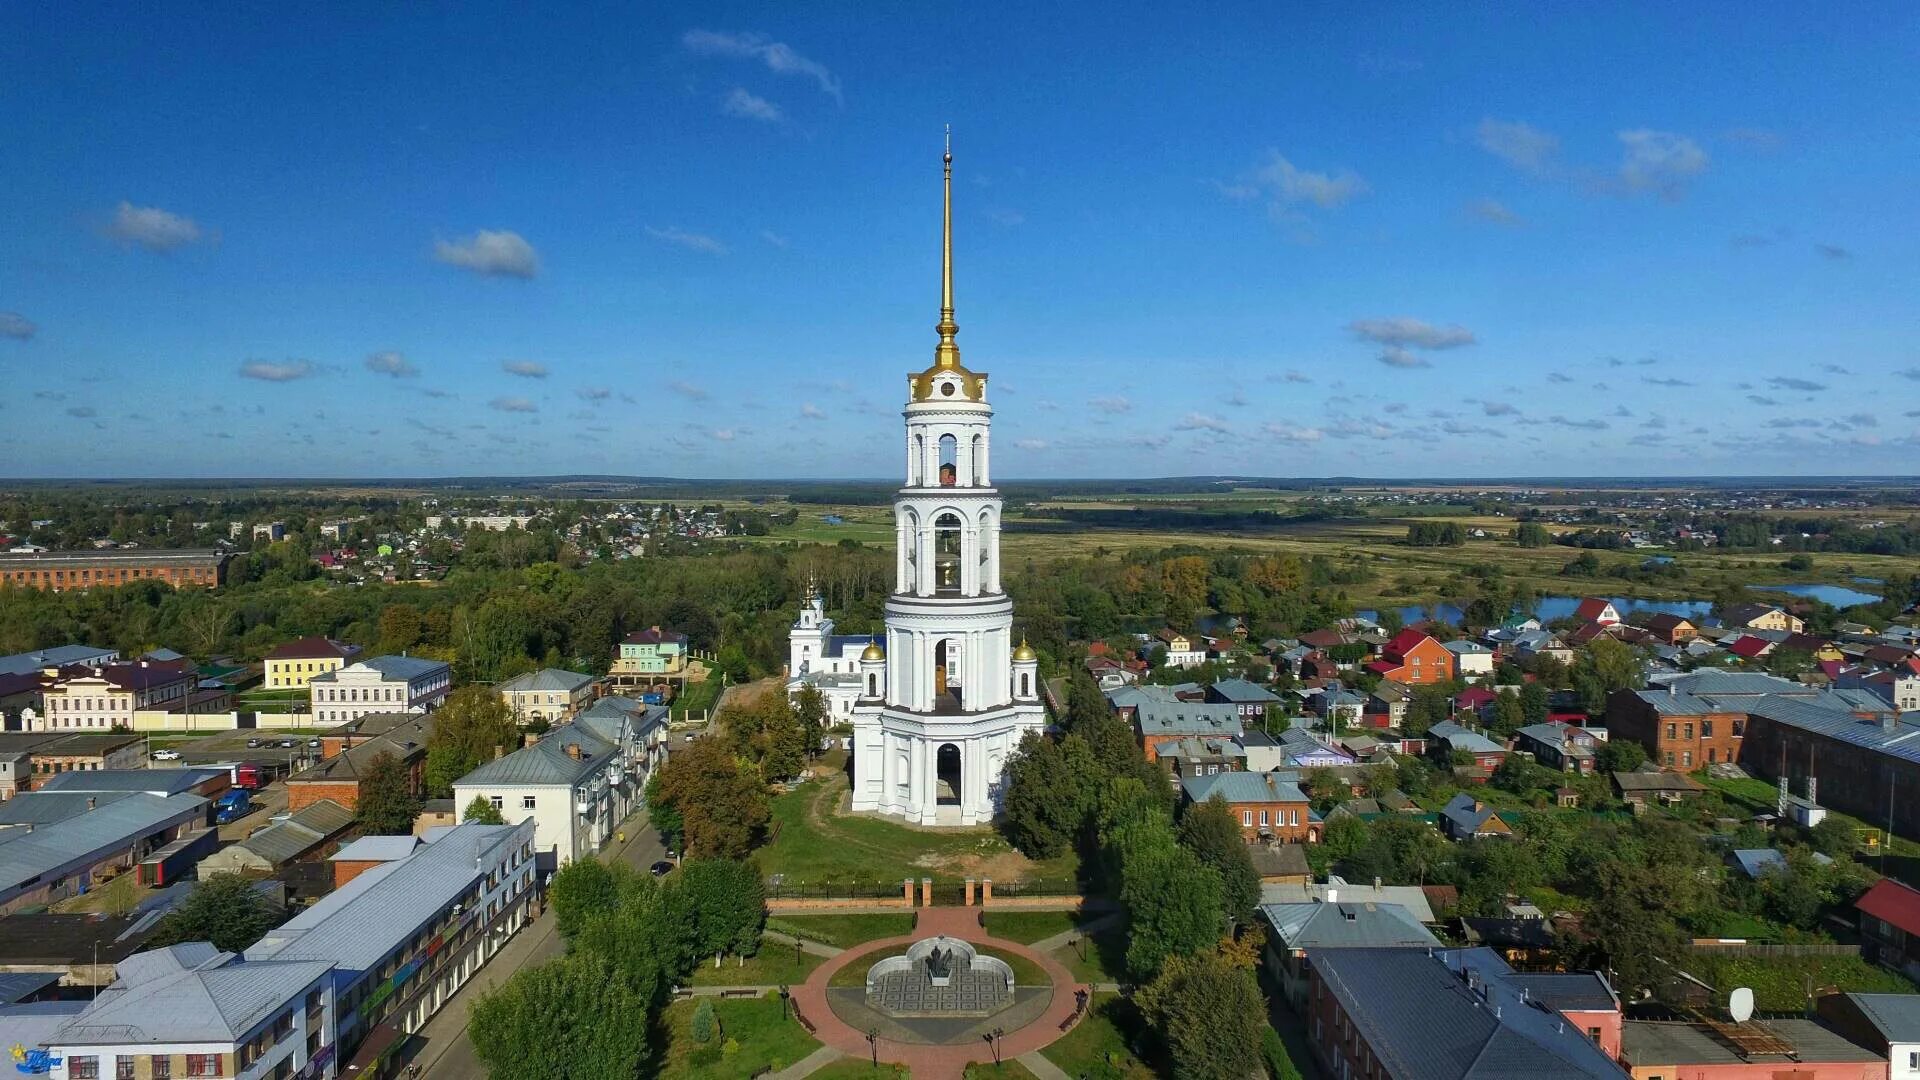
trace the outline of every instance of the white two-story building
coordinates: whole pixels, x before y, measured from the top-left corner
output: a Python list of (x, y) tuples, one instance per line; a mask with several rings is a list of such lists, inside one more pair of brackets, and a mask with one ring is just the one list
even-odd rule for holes
[(445, 662), (413, 657), (389, 655), (371, 658), (311, 677), (310, 684), (312, 717), (316, 723), (332, 725), (350, 722), (370, 713), (424, 713), (440, 706), (451, 689), (451, 667)]
[[(536, 855), (543, 870), (559, 867), (599, 850), (638, 804), (642, 782), (634, 743), (624, 734), (625, 718), (604, 716), (561, 725), (535, 743), (487, 762), (454, 783), (455, 808), (462, 814), (476, 797), (488, 801), (508, 823), (532, 822)], [(621, 731), (619, 740), (609, 737)]]

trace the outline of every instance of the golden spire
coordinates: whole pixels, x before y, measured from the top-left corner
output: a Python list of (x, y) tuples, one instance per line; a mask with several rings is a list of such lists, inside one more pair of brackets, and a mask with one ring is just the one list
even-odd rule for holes
[(948, 124), (943, 162), (943, 225), (941, 319), (936, 328), (940, 336), (936, 351), (935, 367), (954, 368), (959, 366), (960, 353), (954, 338), (958, 328), (954, 318), (952, 250), (951, 134)]

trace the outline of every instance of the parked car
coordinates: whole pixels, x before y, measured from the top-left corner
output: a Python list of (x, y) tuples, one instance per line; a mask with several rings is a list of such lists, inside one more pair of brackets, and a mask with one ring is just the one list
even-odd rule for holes
[(255, 737), (247, 739), (246, 747), (250, 749), (260, 748), (264, 745), (264, 741), (259, 738)]
[(181, 759), (181, 752), (175, 749), (161, 749), (153, 752), (151, 756), (154, 761), (172, 761)]
[(655, 877), (662, 877), (676, 869), (672, 862), (662, 860), (653, 863), (649, 869), (650, 873)]
[(278, 747), (284, 749), (291, 749), (296, 748), (300, 745), (297, 739), (288, 738), (279, 740)]
[(319, 738), (308, 739), (307, 748), (312, 749), (320, 749), (322, 744)]

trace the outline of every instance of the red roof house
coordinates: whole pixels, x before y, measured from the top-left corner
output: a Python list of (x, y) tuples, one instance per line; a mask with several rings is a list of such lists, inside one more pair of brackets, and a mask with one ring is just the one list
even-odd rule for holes
[(1575, 617), (1587, 622), (1604, 626), (1616, 624), (1622, 621), (1618, 611), (1608, 599), (1597, 597), (1586, 597), (1581, 600), (1575, 611)]
[(1454, 674), (1454, 655), (1431, 636), (1415, 628), (1406, 628), (1388, 642), (1382, 653), (1381, 659), (1367, 665), (1368, 669), (1378, 672), (1384, 679), (1409, 685), (1424, 685), (1450, 681)]
[(1854, 905), (1860, 914), (1859, 924), (1861, 934), (1878, 953), (1877, 960), (1896, 969), (1920, 956), (1920, 892), (1891, 878), (1883, 878), (1861, 895)]
[(1774, 643), (1765, 639), (1751, 636), (1743, 636), (1728, 645), (1728, 651), (1744, 660), (1751, 660), (1761, 658), (1774, 649)]

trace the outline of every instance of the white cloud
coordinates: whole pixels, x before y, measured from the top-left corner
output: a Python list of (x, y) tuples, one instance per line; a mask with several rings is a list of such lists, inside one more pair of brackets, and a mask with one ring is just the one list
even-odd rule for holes
[(1557, 137), (1523, 122), (1484, 118), (1475, 131), (1475, 141), (1481, 148), (1522, 171), (1538, 175), (1551, 170), (1560, 143)]
[(108, 235), (123, 243), (133, 244), (154, 252), (168, 252), (202, 239), (203, 234), (199, 225), (190, 218), (155, 207), (138, 207), (122, 200), (107, 230)]
[(827, 420), (827, 413), (812, 402), (806, 402), (801, 405), (800, 412), (802, 418), (814, 420)]
[(539, 272), (538, 256), (534, 248), (520, 235), (510, 230), (478, 230), (470, 240), (462, 242), (437, 241), (435, 245), (435, 258), (443, 263), (470, 270), (484, 276), (513, 277), (530, 280)]
[(1251, 174), (1250, 183), (1260, 191), (1264, 192), (1277, 209), (1305, 202), (1322, 209), (1336, 208), (1369, 191), (1369, 185), (1357, 174), (1345, 168), (1333, 173), (1303, 170), (1296, 167), (1276, 149), (1269, 149), (1265, 162)]
[(676, 380), (668, 383), (668, 390), (696, 401), (708, 399), (709, 394), (705, 389), (682, 380)]
[(682, 45), (691, 52), (701, 55), (758, 61), (776, 74), (802, 77), (814, 81), (822, 91), (838, 101), (843, 101), (840, 83), (824, 65), (803, 56), (786, 44), (769, 40), (765, 35), (749, 33), (728, 33), (696, 29), (687, 31), (682, 37)]
[(1131, 410), (1132, 404), (1128, 398), (1121, 396), (1105, 396), (1091, 399), (1089, 405), (1096, 410), (1108, 414), (1121, 414)]
[(1469, 215), (1479, 220), (1498, 225), (1511, 226), (1522, 224), (1522, 219), (1515, 213), (1499, 201), (1491, 198), (1480, 198), (1467, 203), (1466, 210)]
[(576, 394), (583, 400), (596, 403), (610, 399), (612, 395), (612, 389), (605, 387), (581, 387), (576, 390)]
[(725, 115), (768, 123), (778, 123), (784, 119), (784, 112), (773, 102), (755, 95), (743, 88), (736, 87), (722, 100), (721, 109)]
[(13, 312), (0, 312), (0, 336), (17, 340), (29, 340), (36, 334), (38, 327), (24, 316)]
[(505, 412), (528, 413), (538, 412), (538, 406), (528, 398), (517, 396), (503, 396), (492, 399), (489, 403), (490, 407), (496, 410)]
[(522, 377), (543, 379), (549, 376), (549, 369), (543, 364), (535, 361), (525, 360), (502, 362), (502, 370), (506, 373)]
[(275, 362), (260, 360), (251, 360), (242, 364), (239, 372), (242, 377), (269, 382), (288, 382), (308, 377), (316, 373), (316, 366), (309, 360), (293, 360), (282, 362)]
[(759, 235), (764, 242), (771, 246), (784, 249), (789, 246), (789, 238), (769, 230), (762, 230)]
[(1322, 441), (1323, 433), (1320, 428), (1296, 426), (1277, 422), (1268, 422), (1262, 426), (1262, 431), (1271, 438), (1286, 443), (1310, 443)]
[(1550, 418), (1550, 422), (1557, 425), (1584, 430), (1604, 430), (1610, 425), (1604, 420), (1598, 419), (1576, 420), (1559, 415), (1555, 415)]
[(1623, 158), (1620, 168), (1620, 178), (1629, 190), (1653, 192), (1666, 200), (1677, 200), (1685, 194), (1687, 182), (1705, 171), (1710, 161), (1706, 152), (1691, 139), (1674, 133), (1637, 129), (1618, 132), (1617, 136), (1623, 147)]
[(1406, 317), (1383, 318), (1354, 320), (1348, 327), (1349, 331), (1360, 338), (1385, 345), (1440, 350), (1474, 344), (1477, 340), (1471, 331), (1461, 326), (1438, 326), (1419, 319)]
[(1223, 419), (1199, 412), (1188, 412), (1176, 426), (1178, 430), (1208, 431), (1223, 434), (1230, 433), (1230, 426)]
[(648, 226), (644, 230), (651, 237), (695, 251), (718, 256), (728, 254), (729, 250), (725, 244), (710, 235), (692, 232), (671, 226), (663, 228)]
[(398, 378), (418, 376), (418, 369), (400, 353), (388, 350), (370, 354), (364, 359), (365, 367), (370, 371)]
[(1037, 438), (1023, 438), (1014, 440), (1014, 446), (1019, 449), (1036, 452), (1045, 450), (1049, 445), (1046, 440)]
[(1389, 345), (1384, 348), (1378, 358), (1379, 362), (1388, 366), (1402, 368), (1423, 368), (1432, 366), (1429, 361), (1405, 348), (1397, 345)]
[(734, 441), (739, 433), (739, 429), (729, 428), (718, 428), (708, 431), (709, 436), (716, 441), (729, 442)]

